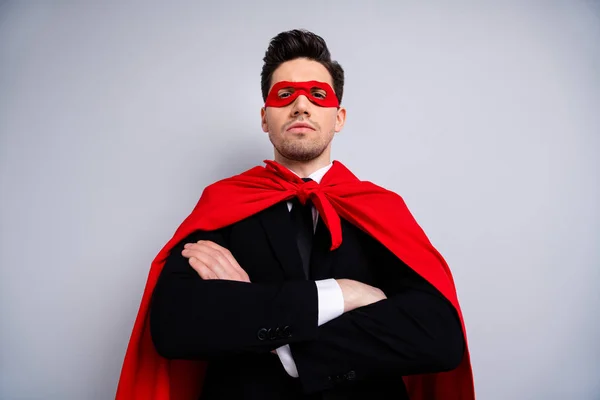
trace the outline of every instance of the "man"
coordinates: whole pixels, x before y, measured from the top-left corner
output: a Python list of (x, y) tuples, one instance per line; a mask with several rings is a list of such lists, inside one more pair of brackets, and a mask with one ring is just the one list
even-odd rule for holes
[(343, 68), (331, 58), (324, 39), (310, 32), (295, 29), (273, 37), (265, 56), (261, 84), (265, 105), (261, 110), (261, 123), (274, 148), (274, 161), (206, 187), (196, 208), (154, 260), (125, 361), (117, 394), (118, 399), (387, 399), (474, 399), (470, 364), (463, 321), (449, 269), (421, 231), (399, 196), (368, 182), (360, 181), (338, 161), (330, 162), (332, 137), (343, 128), (347, 111), (341, 106), (344, 78)]

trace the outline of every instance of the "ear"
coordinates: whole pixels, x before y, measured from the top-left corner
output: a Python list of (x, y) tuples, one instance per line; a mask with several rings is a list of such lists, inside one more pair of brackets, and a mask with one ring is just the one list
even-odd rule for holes
[(341, 131), (345, 123), (346, 117), (346, 110), (344, 107), (340, 107), (337, 112), (336, 119), (335, 127), (335, 131), (336, 133)]
[(267, 108), (263, 107), (261, 109), (261, 124), (263, 132), (268, 133), (268, 127), (266, 113), (266, 109)]

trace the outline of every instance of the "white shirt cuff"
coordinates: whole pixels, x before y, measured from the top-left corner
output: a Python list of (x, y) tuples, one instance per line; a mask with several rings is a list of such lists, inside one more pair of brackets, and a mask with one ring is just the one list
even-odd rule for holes
[(344, 300), (342, 291), (339, 285), (335, 279), (331, 278), (329, 279), (315, 281), (318, 294), (318, 326), (320, 326), (331, 320), (336, 318), (343, 314), (344, 310)]
[[(333, 319), (343, 314), (344, 308), (344, 301), (343, 294), (339, 285), (334, 278), (315, 281), (318, 295), (318, 327)], [(292, 377), (296, 378), (299, 376), (296, 364), (292, 356), (290, 346), (284, 345), (275, 350), (286, 372)]]
[(285, 345), (276, 349), (276, 352), (284, 368), (288, 374), (292, 377), (296, 378), (299, 376), (295, 362), (292, 357), (291, 350), (289, 345)]

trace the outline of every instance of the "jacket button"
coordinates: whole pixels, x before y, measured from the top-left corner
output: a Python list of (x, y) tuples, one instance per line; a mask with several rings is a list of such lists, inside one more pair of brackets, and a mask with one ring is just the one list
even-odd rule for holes
[(285, 326), (282, 331), (282, 335), (284, 338), (288, 338), (292, 336), (292, 334), (290, 326)]
[(267, 329), (263, 328), (259, 330), (257, 334), (258, 339), (262, 341), (263, 339), (264, 341), (267, 337)]

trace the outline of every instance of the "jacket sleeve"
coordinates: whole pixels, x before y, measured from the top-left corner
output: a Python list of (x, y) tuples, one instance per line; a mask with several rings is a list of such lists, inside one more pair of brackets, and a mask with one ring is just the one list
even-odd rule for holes
[(351, 381), (446, 371), (456, 368), (461, 362), (465, 349), (464, 338), (460, 321), (454, 307), (432, 286), (381, 245), (374, 242), (370, 259), (377, 264), (372, 266), (379, 274), (380, 288), (386, 293), (387, 299), (350, 311), (318, 328), (318, 337), (313, 340), (290, 345), (304, 391), (310, 393), (335, 387), (351, 385)]
[(153, 342), (160, 356), (172, 359), (201, 359), (206, 360), (249, 353), (265, 353), (283, 345), (316, 338), (318, 325), (317, 291), (314, 281), (292, 281), (276, 283), (251, 283), (223, 280), (203, 280), (181, 254), (184, 244), (204, 240), (210, 240), (227, 248), (227, 235), (221, 230), (208, 232), (198, 231), (192, 234), (175, 246), (167, 259), (153, 292), (150, 308), (150, 329)]

